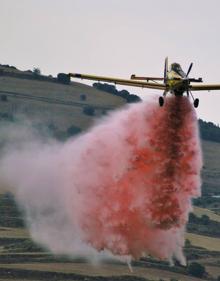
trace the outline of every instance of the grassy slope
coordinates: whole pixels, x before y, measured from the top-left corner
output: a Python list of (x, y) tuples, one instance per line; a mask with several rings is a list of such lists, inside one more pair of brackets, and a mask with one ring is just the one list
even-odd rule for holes
[(210, 251), (219, 251), (220, 253), (220, 238), (216, 238), (200, 235), (191, 233), (187, 233), (186, 236), (186, 238), (190, 240), (191, 244), (195, 246), (204, 248)]
[(27, 230), (24, 228), (18, 228), (4, 227), (0, 227), (0, 237), (3, 238), (29, 238), (29, 234)]
[(194, 214), (199, 217), (201, 217), (203, 215), (207, 215), (211, 220), (215, 221), (220, 222), (220, 215), (215, 214), (214, 212), (208, 209), (197, 207), (195, 205), (194, 210)]
[[(91, 117), (82, 113), (83, 107), (88, 104), (94, 106), (96, 109), (95, 115), (100, 117), (103, 109), (108, 109), (110, 110), (125, 104), (124, 99), (98, 90), (83, 84), (72, 82), (71, 85), (65, 85), (57, 83), (7, 77), (0, 77), (0, 94), (7, 92), (15, 93), (18, 95), (8, 94), (8, 102), (4, 102), (0, 101), (0, 112), (2, 113), (6, 112), (13, 115), (22, 113), (32, 120), (37, 120), (47, 125), (54, 123), (60, 130), (64, 130), (73, 124), (83, 129), (84, 129), (91, 125), (92, 121)], [(85, 93), (87, 97), (86, 101), (81, 101), (79, 96)], [(50, 102), (45, 102), (40, 99), (48, 98)], [(73, 104), (66, 105), (60, 104), (63, 102), (68, 103), (68, 102)], [(26, 95), (30, 98), (22, 97), (18, 94)]]
[(57, 272), (72, 273), (83, 275), (96, 276), (135, 276), (145, 278), (152, 280), (159, 280), (161, 279), (166, 280), (170, 280), (171, 278), (175, 278), (182, 281), (198, 281), (202, 279), (192, 277), (178, 273), (172, 272), (165, 270), (156, 269), (152, 268), (146, 268), (138, 266), (133, 267), (133, 272), (130, 271), (127, 265), (117, 264), (112, 265), (110, 264), (101, 264), (100, 266), (96, 266), (86, 263), (76, 263), (72, 262), (66, 263), (53, 263), (45, 264), (34, 262), (36, 263), (29, 263), (0, 265), (0, 267), (21, 269), (36, 270)]

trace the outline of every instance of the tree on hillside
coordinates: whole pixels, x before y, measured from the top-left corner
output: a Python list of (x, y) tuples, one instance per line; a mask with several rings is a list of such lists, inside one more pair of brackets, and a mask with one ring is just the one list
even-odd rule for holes
[(191, 264), (189, 265), (187, 270), (190, 275), (201, 278), (205, 275), (206, 271), (205, 272), (205, 267), (202, 265), (196, 262), (191, 262), (193, 263), (189, 263)]
[(100, 83), (93, 83), (93, 87), (94, 87), (100, 90), (113, 94), (117, 94), (118, 92), (115, 86), (113, 85), (112, 85), (105, 83), (104, 84)]
[(202, 139), (207, 140), (218, 142), (220, 142), (220, 127), (211, 122), (207, 122), (200, 119), (199, 120), (199, 124), (200, 132)]
[(129, 97), (130, 93), (126, 90), (122, 90), (117, 93), (122, 97), (126, 99)]
[(141, 98), (139, 96), (132, 94), (130, 94), (127, 99), (128, 104), (129, 103), (133, 103), (141, 101)]
[(95, 108), (91, 106), (87, 105), (89, 106), (85, 106), (83, 109), (83, 113), (89, 116), (94, 116), (95, 114)]
[(129, 103), (137, 102), (141, 101), (141, 98), (139, 96), (132, 94), (131, 94), (126, 90), (124, 90), (118, 91), (114, 85), (110, 85), (106, 83), (102, 84), (103, 83), (93, 83), (93, 87), (100, 90), (110, 93), (123, 98)]
[(40, 68), (33, 68), (33, 74), (37, 76), (40, 76), (41, 75), (41, 71)]
[(82, 101), (86, 101), (87, 97), (86, 94), (81, 94), (80, 97), (81, 102)]
[(3, 94), (0, 96), (0, 100), (4, 102), (7, 102), (8, 100), (8, 99), (7, 95)]
[(73, 125), (71, 126), (67, 129), (67, 134), (69, 137), (77, 134), (81, 132), (81, 128), (77, 127)]
[(57, 78), (58, 82), (65, 84), (70, 84), (70, 76), (68, 74), (62, 73), (58, 73)]
[(188, 248), (191, 246), (191, 243), (189, 239), (186, 239), (185, 242), (185, 247)]
[(208, 225), (210, 222), (210, 218), (206, 215), (205, 214), (201, 216), (201, 223), (205, 225)]

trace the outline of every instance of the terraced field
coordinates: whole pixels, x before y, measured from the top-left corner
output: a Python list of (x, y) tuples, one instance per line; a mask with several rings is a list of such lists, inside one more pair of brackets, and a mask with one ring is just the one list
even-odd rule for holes
[(195, 206), (194, 209), (194, 214), (199, 217), (201, 217), (203, 215), (207, 215), (211, 220), (215, 221), (220, 222), (220, 215), (215, 214), (214, 211), (212, 211), (208, 209), (203, 208)]

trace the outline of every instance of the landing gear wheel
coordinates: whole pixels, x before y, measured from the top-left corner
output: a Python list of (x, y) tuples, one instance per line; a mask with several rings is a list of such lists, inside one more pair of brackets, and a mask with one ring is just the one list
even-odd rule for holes
[(159, 103), (160, 107), (162, 107), (164, 103), (164, 98), (163, 97), (159, 97)]
[(199, 99), (197, 97), (194, 101), (194, 103), (193, 103), (195, 108), (197, 108), (199, 104)]

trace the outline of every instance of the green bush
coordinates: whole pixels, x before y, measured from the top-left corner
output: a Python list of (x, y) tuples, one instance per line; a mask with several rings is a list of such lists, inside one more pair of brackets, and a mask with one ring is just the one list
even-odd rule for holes
[(87, 97), (86, 94), (81, 94), (80, 97), (81, 102), (82, 101), (86, 101)]
[(41, 75), (41, 71), (40, 68), (33, 68), (33, 74), (36, 76), (40, 76)]
[(1, 94), (1, 101), (5, 102), (9, 100), (8, 99), (7, 95), (3, 94), (2, 96)]
[(58, 73), (57, 78), (58, 82), (59, 82), (63, 84), (70, 84), (70, 76), (68, 74), (62, 73)]
[(95, 112), (95, 109), (91, 106), (85, 106), (83, 109), (83, 113), (90, 116), (94, 116)]
[(202, 265), (196, 262), (192, 262), (188, 267), (187, 270), (190, 275), (201, 278), (204, 276), (206, 271), (205, 272), (205, 267)]
[(81, 132), (81, 128), (77, 127), (73, 125), (71, 126), (67, 129), (67, 134), (69, 137), (77, 134)]
[(191, 246), (191, 243), (189, 239), (186, 239), (185, 242), (185, 247), (187, 247), (187, 248)]
[(204, 225), (208, 225), (210, 222), (210, 218), (206, 215), (202, 215), (201, 219), (201, 223)]

